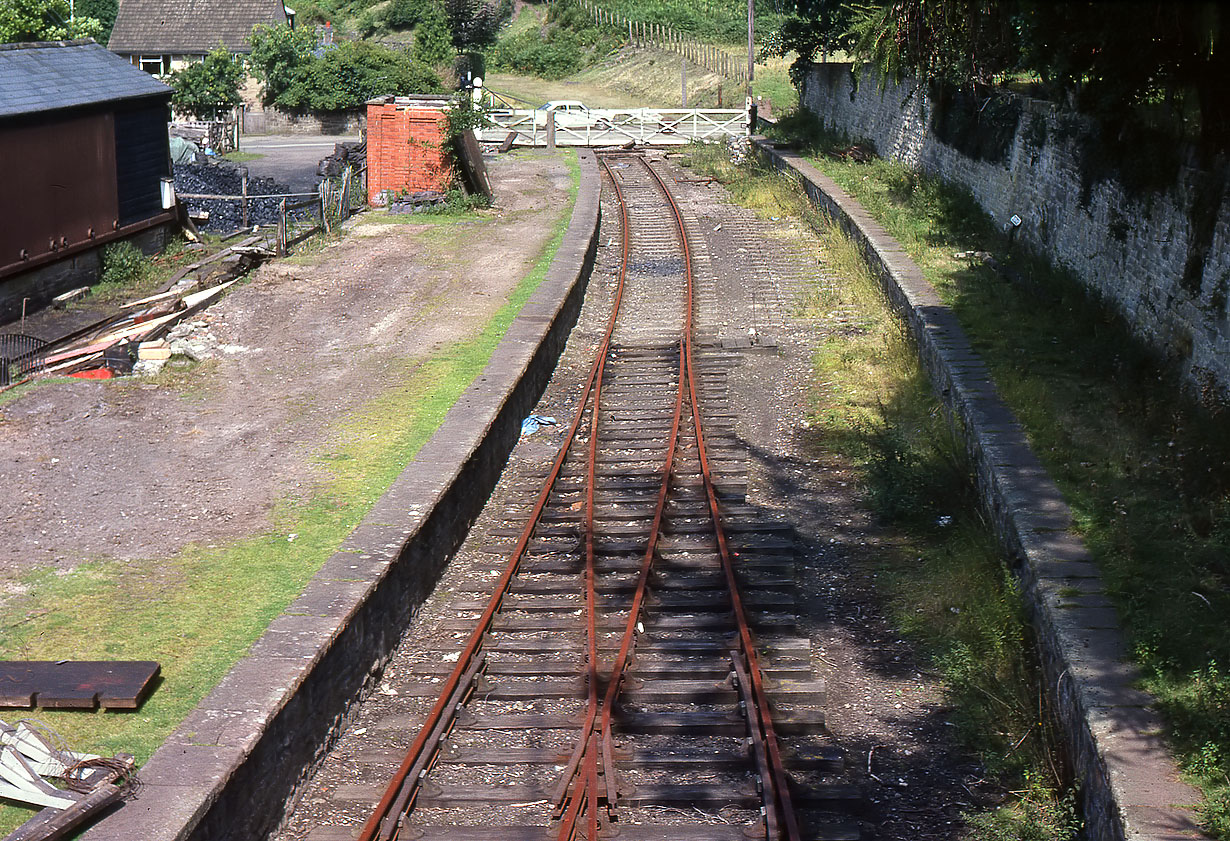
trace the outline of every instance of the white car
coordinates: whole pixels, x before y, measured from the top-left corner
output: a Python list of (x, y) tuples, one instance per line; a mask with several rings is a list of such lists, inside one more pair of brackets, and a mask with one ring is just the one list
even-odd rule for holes
[(587, 106), (578, 101), (566, 100), (558, 100), (545, 103), (535, 110), (542, 112), (541, 119), (536, 115), (535, 121), (542, 125), (546, 125), (546, 112), (554, 112), (556, 126), (581, 127), (591, 125), (594, 121), (594, 117)]

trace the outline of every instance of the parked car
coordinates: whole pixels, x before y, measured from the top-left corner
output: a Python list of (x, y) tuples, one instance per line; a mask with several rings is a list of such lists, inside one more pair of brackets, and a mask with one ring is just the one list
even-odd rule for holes
[(541, 119), (535, 118), (539, 124), (546, 125), (547, 112), (554, 112), (556, 126), (581, 127), (592, 124), (594, 118), (589, 108), (579, 101), (567, 100), (548, 101), (535, 110), (543, 113)]

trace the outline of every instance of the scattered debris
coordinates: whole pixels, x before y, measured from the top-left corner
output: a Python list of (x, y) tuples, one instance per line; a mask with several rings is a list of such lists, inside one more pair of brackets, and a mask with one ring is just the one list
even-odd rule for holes
[(403, 196), (390, 197), (387, 206), (388, 213), (411, 213), (420, 212), (432, 206), (439, 205), (445, 201), (446, 195), (442, 192), (429, 190), (410, 193)]
[(482, 157), (482, 153), (473, 130), (462, 132), (458, 149), (458, 156), (463, 180), (468, 191), (472, 194), (482, 193), (489, 200), (494, 196), (488, 172)]
[[(12, 726), (0, 721), (0, 796), (31, 806), (42, 807), (41, 811), (9, 835), (4, 841), (55, 841), (66, 836), (88, 819), (135, 791), (138, 784), (133, 755), (123, 754), (107, 757), (73, 752), (59, 747), (57, 737), (24, 721)], [(63, 789), (49, 782), (48, 778), (61, 782)]]
[[(80, 375), (89, 378), (108, 378), (116, 373), (145, 375), (157, 372), (171, 355), (181, 352), (197, 360), (209, 355), (207, 351), (196, 352), (198, 345), (186, 345), (177, 350), (173, 342), (157, 344), (178, 322), (200, 310), (234, 283), (238, 277), (274, 253), (262, 244), (263, 236), (252, 236), (181, 269), (168, 281), (168, 290), (122, 305), (120, 314), (100, 321), (52, 342), (43, 344), (21, 354), (5, 355), (6, 372), (0, 391), (39, 374)], [(208, 288), (199, 289), (202, 283), (212, 283)]]
[(141, 342), (138, 347), (138, 359), (141, 361), (157, 360), (164, 361), (169, 359), (171, 355), (171, 346), (169, 342), (164, 339), (158, 339), (149, 341)]
[(78, 287), (53, 298), (52, 303), (55, 309), (63, 309), (70, 303), (86, 296), (90, 292), (90, 287)]
[(748, 162), (751, 158), (751, 142), (749, 138), (741, 136), (733, 136), (728, 139), (726, 143), (731, 163), (737, 166)]
[(835, 154), (840, 158), (844, 160), (851, 160), (856, 162), (863, 163), (873, 160), (876, 156), (874, 149), (863, 145), (855, 144), (843, 149), (836, 150)]
[(543, 426), (552, 425), (557, 425), (557, 420), (553, 417), (532, 414), (522, 421), (521, 436), (531, 435)]

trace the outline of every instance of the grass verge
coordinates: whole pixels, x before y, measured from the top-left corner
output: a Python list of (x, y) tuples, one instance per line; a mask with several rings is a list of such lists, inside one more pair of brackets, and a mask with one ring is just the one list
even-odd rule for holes
[[(82, 564), (66, 575), (49, 569), (28, 575), (17, 585), (25, 594), (0, 614), (0, 651), (11, 659), (154, 659), (162, 662), (162, 683), (140, 710), (129, 712), (40, 711), (39, 719), (75, 749), (104, 753), (131, 752), (143, 763), (302, 588), (435, 431), (448, 409), (481, 371), (506, 330), (546, 274), (571, 218), (565, 211), (533, 269), (517, 285), (505, 303), (474, 338), (451, 345), (425, 361), (406, 364), (397, 382), (336, 425), (330, 443), (317, 454), (328, 478), (306, 499), (287, 498), (276, 504), (271, 532), (222, 546), (191, 546), (171, 558), (123, 562), (103, 560)], [(0, 830), (8, 831), (30, 816), (30, 811), (6, 805), (0, 812)], [(574, 201), (580, 170), (574, 155), (568, 155)]]
[[(1137, 339), (1113, 306), (1088, 293), (1078, 280), (1037, 255), (1014, 249), (967, 192), (880, 158), (861, 163), (844, 154), (851, 143), (797, 117), (781, 129), (804, 142), (813, 162), (855, 198), (900, 241), (957, 316), (990, 369), (1003, 396), (1022, 421), (1033, 446), (1072, 506), (1078, 527), (1101, 570), (1145, 676), (1144, 687), (1158, 698), (1182, 765), (1207, 796), (1202, 818), (1207, 830), (1219, 839), (1230, 839), (1230, 628), (1230, 491), (1230, 406), (1210, 387), (1198, 393), (1182, 386), (1177, 368)], [(1006, 272), (955, 254), (990, 251)]]
[(811, 207), (794, 182), (764, 168), (732, 166), (723, 150), (713, 147), (692, 147), (689, 165), (722, 181), (737, 201), (770, 217), (792, 215), (807, 220), (818, 233), (826, 258), (827, 274), (812, 285), (800, 305), (800, 316), (828, 325), (815, 351), (810, 413), (815, 451), (834, 454), (854, 465), (878, 518), (894, 535), (877, 579), (890, 603), (895, 625), (917, 643), (942, 675), (961, 736), (1004, 791), (1005, 801), (999, 809), (968, 814), (969, 836), (984, 841), (1073, 838), (1079, 829), (1074, 797), (1058, 757), (1056, 734), (1045, 708), (1034, 652), (1015, 582), (980, 511), (964, 449), (945, 420), (905, 328), (893, 316), (855, 247)]
[(229, 161), (237, 163), (244, 163), (267, 157), (262, 153), (251, 152), (243, 150), (236, 150), (220, 156)]

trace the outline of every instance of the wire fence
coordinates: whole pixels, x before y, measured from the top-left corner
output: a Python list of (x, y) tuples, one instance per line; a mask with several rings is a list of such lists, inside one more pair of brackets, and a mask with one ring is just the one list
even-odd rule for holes
[(279, 199), (275, 217), (278, 231), (277, 246), (278, 256), (285, 256), (291, 248), (317, 233), (329, 233), (365, 205), (367, 196), (367, 169), (365, 165), (357, 167), (347, 165), (339, 177), (322, 180), (315, 192), (248, 194), (246, 176), (241, 183), (241, 194), (233, 195), (180, 193), (177, 197), (183, 200), (238, 202), (240, 229), (247, 228), (252, 220), (252, 202), (273, 199)]

